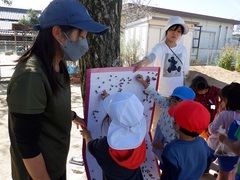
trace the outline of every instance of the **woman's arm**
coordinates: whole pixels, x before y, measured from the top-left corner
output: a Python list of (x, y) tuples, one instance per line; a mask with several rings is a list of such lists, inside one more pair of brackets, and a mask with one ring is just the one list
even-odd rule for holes
[(44, 159), (42, 155), (43, 154), (39, 154), (38, 156), (32, 158), (24, 159), (23, 160), (25, 166), (32, 179), (37, 180), (49, 180), (51, 179), (48, 174), (45, 163)]
[(148, 59), (147, 58), (143, 58), (143, 59), (131, 65), (134, 67), (134, 68), (133, 72), (135, 72), (141, 68), (142, 67), (144, 67), (148, 65)]
[(47, 180), (50, 179), (46, 168), (44, 159), (41, 153), (41, 150), (38, 144), (40, 134), (41, 130), (41, 123), (43, 119), (43, 114), (26, 114), (12, 113), (13, 117), (15, 118), (14, 129), (14, 133), (19, 151), (22, 157), (25, 166), (32, 179), (40, 180), (45, 179)]

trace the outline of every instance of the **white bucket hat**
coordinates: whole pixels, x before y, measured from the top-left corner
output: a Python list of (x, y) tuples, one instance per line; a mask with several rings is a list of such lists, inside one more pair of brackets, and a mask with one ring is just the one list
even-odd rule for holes
[(184, 29), (183, 34), (184, 35), (188, 33), (189, 29), (189, 28), (185, 23), (185, 22), (181, 17), (177, 16), (172, 16), (172, 18), (171, 16), (167, 22), (166, 26), (165, 27), (165, 32), (172, 26), (178, 24), (182, 25)]
[(134, 149), (140, 146), (146, 134), (147, 127), (146, 126), (146, 122), (145, 118), (143, 114), (144, 108), (142, 104), (134, 94), (119, 92), (117, 93), (106, 97), (103, 102), (103, 107), (111, 119), (111, 122), (108, 129), (107, 138), (108, 143), (111, 148), (118, 150)]

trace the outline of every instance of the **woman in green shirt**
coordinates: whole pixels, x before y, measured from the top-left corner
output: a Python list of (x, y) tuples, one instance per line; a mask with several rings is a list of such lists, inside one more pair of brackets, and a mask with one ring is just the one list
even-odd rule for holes
[(75, 112), (71, 111), (71, 101), (70, 80), (65, 60), (76, 61), (88, 50), (88, 46), (86, 38), (88, 32), (99, 34), (104, 34), (109, 28), (92, 20), (84, 6), (76, 0), (53, 0), (42, 13), (39, 19), (39, 25), (34, 26), (34, 29), (39, 31), (35, 41), (31, 48), (19, 58), (15, 71), (8, 86), (7, 96), (7, 100), (9, 112), (9, 133), (11, 144), (10, 150), (11, 154), (12, 176), (13, 180), (25, 180), (29, 179), (40, 180), (61, 180), (66, 179), (66, 162), (69, 149), (70, 139), (70, 133), (72, 120), (78, 125), (85, 125), (84, 121), (77, 116)]

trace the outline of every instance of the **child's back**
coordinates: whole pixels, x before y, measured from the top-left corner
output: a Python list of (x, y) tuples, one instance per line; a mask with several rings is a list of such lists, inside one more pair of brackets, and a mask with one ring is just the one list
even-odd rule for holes
[(162, 155), (163, 167), (163, 171), (162, 180), (166, 179), (170, 180), (171, 179), (175, 179), (198, 180), (202, 175), (204, 171), (207, 167), (208, 162), (208, 158), (210, 154), (210, 151), (208, 146), (204, 139), (200, 137), (197, 137), (196, 139), (192, 141), (180, 140), (175, 140), (171, 142), (165, 147)]
[(184, 100), (177, 105), (170, 108), (168, 114), (174, 118), (173, 127), (175, 131), (179, 134), (179, 139), (171, 142), (164, 148), (162, 156), (163, 165), (162, 172), (162, 180), (180, 179), (191, 180), (197, 180), (200, 178), (211, 161), (210, 149), (204, 139), (198, 136), (205, 130), (208, 125), (210, 121), (210, 115), (207, 109), (201, 104), (197, 102), (190, 100)]

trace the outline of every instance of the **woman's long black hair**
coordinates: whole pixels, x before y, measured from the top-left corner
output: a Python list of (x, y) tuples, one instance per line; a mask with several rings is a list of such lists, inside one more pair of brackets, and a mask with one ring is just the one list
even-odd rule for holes
[[(29, 59), (31, 55), (35, 54), (40, 60), (42, 63), (46, 72), (48, 80), (54, 95), (57, 95), (58, 91), (59, 91), (60, 85), (57, 79), (55, 72), (53, 68), (53, 60), (57, 51), (59, 44), (53, 36), (52, 33), (52, 26), (51, 28), (47, 28), (40, 31), (39, 32), (31, 48), (26, 51), (17, 61), (19, 62), (21, 61), (25, 61)], [(62, 60), (60, 63), (60, 68), (62, 72), (65, 76), (66, 83), (70, 85), (70, 77), (66, 66), (64, 62)], [(61, 31), (65, 32), (72, 31), (70, 30), (74, 28), (70, 26), (58, 26), (63, 30)]]

